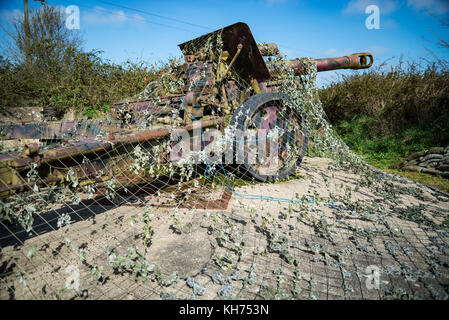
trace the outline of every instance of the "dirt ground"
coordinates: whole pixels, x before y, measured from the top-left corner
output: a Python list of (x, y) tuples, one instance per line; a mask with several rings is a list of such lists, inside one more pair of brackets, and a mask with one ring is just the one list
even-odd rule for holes
[[(0, 299), (7, 299), (447, 299), (449, 291), (449, 199), (447, 195), (398, 177), (385, 184), (377, 184), (359, 174), (351, 172), (350, 168), (333, 170), (327, 158), (305, 158), (294, 179), (273, 184), (259, 183), (236, 186), (226, 209), (201, 209), (181, 200), (172, 192), (131, 196), (116, 204), (84, 203), (52, 207), (35, 219), (33, 230), (28, 234), (22, 227), (0, 223)], [(219, 186), (203, 185), (191, 192), (185, 191), (198, 204), (221, 196), (226, 189)], [(57, 226), (62, 214), (70, 214), (70, 227)], [(151, 222), (145, 221), (143, 213), (149, 206), (153, 215)], [(147, 227), (151, 226), (151, 240), (145, 241)]]

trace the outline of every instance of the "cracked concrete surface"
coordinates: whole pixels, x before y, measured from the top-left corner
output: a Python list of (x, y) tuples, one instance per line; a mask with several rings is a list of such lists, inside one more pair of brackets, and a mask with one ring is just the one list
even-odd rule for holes
[[(305, 158), (294, 180), (271, 184), (259, 183), (237, 186), (226, 210), (203, 210), (180, 203), (177, 197), (148, 195), (126, 199), (121, 205), (81, 204), (53, 208), (36, 220), (31, 236), (18, 226), (0, 224), (0, 299), (69, 299), (227, 299), (231, 298), (250, 299), (447, 299), (449, 290), (449, 261), (448, 232), (449, 198), (445, 195), (403, 179), (396, 179), (384, 185), (371, 185), (348, 168), (333, 170), (329, 168), (330, 160), (321, 158)], [(124, 258), (136, 245), (142, 253), (142, 260), (135, 259), (120, 271), (110, 263), (110, 252)], [(152, 206), (152, 242), (146, 248), (142, 236), (143, 225), (140, 216), (146, 206)], [(214, 194), (221, 195), (224, 188), (204, 185), (193, 191), (195, 202), (208, 201)], [(56, 223), (60, 213), (69, 213), (73, 221), (69, 228), (57, 228)], [(142, 276), (137, 260), (149, 263), (149, 274)], [(75, 277), (79, 283), (78, 291), (63, 289)], [(181, 231), (175, 227), (173, 211), (177, 211)], [(94, 272), (100, 268), (102, 272), (98, 281)], [(194, 286), (187, 283), (187, 276), (194, 280)], [(157, 277), (154, 265), (161, 271)], [(66, 238), (74, 245), (68, 246)]]

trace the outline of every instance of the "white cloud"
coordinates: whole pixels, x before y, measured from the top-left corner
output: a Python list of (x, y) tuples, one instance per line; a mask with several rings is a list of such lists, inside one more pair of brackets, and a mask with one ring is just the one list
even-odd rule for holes
[(321, 56), (326, 58), (335, 57), (339, 57), (349, 55), (353, 53), (354, 53), (358, 52), (353, 50), (355, 49), (341, 49), (329, 48), (320, 55), (321, 58)]
[(265, 0), (267, 4), (272, 5), (280, 4), (286, 2), (286, 0)]
[(294, 51), (289, 49), (282, 49), (281, 51), (281, 55), (282, 54), (290, 58), (290, 56), (293, 60), (294, 56)]
[(136, 14), (131, 15), (130, 18), (131, 18), (137, 22), (141, 23), (145, 23), (146, 21), (144, 17), (139, 14), (136, 13)]
[(380, 27), (383, 29), (386, 28), (391, 29), (395, 29), (399, 26), (398, 25), (393, 19), (383, 18), (385, 19), (381, 19), (380, 23)]
[(23, 16), (23, 12), (17, 9), (12, 9), (14, 10), (0, 10), (0, 20), (4, 20), (10, 22), (14, 21), (17, 18)]
[[(90, 24), (122, 24), (128, 22), (140, 24), (144, 24), (146, 22), (145, 18), (141, 15), (136, 13), (134, 14), (128, 14), (121, 10), (110, 10), (100, 6), (95, 6), (94, 8), (87, 10), (80, 9), (83, 22)], [(5, 10), (0, 10), (0, 20), (11, 22), (15, 20), (15, 18), (23, 16), (23, 12), (18, 9), (9, 10), (3, 9)], [(66, 15), (65, 11), (66, 7), (61, 5), (54, 7), (64, 15)]]
[(83, 19), (86, 23), (93, 24), (112, 24), (123, 23), (128, 20), (128, 16), (121, 10), (109, 10), (104, 8), (100, 6), (94, 6), (94, 10), (86, 11), (82, 12)]
[(407, 0), (407, 4), (408, 6), (413, 8), (416, 10), (427, 10), (432, 13), (439, 14), (445, 14), (449, 12), (449, 1), (445, 0)]
[(371, 53), (374, 57), (378, 56), (382, 56), (389, 53), (390, 52), (389, 48), (382, 47), (382, 46), (373, 45), (366, 48), (359, 48), (357, 47), (349, 49), (341, 49), (343, 50), (333, 48), (327, 49), (327, 50), (323, 52), (323, 57), (328, 57), (326, 58), (335, 57), (339, 57), (354, 54), (354, 53), (367, 52)]
[[(13, 21), (17, 18), (22, 17), (23, 15), (23, 11), (18, 9), (14, 9), (8, 10), (4, 9), (6, 10), (0, 10), (0, 20)], [(60, 11), (64, 16), (66, 7), (61, 5), (58, 5), (54, 8), (58, 11)]]
[(291, 4), (294, 3), (296, 4), (300, 1), (298, 0), (263, 0), (265, 3), (266, 4), (269, 6), (281, 5), (287, 3), (287, 2)]
[(352, 14), (365, 13), (366, 6), (373, 5), (377, 5), (380, 10), (380, 14), (383, 15), (391, 13), (397, 10), (398, 6), (398, 2), (395, 0), (350, 0), (343, 12), (345, 14)]
[(327, 56), (333, 56), (337, 55), (338, 51), (334, 48), (331, 48), (327, 50), (323, 53)]
[(380, 46), (373, 45), (368, 48), (368, 52), (369, 52), (374, 56), (382, 56), (388, 53), (390, 50), (391, 49)]
[[(381, 15), (386, 15), (391, 13), (397, 10), (400, 6), (400, 0), (350, 0), (346, 6), (343, 11), (344, 14), (356, 14), (365, 13), (365, 8), (369, 5), (376, 5), (379, 7)], [(407, 0), (407, 6), (419, 11), (420, 10), (427, 10), (432, 13), (439, 14), (444, 14), (449, 13), (449, 0)]]
[(95, 6), (92, 10), (82, 11), (82, 15), (83, 21), (89, 24), (110, 24), (121, 25), (125, 23), (136, 24), (142, 25), (146, 23), (146, 19), (141, 15), (136, 13), (132, 14), (125, 13), (123, 10), (111, 10), (104, 8), (100, 6)]
[(323, 88), (330, 85), (330, 84), (334, 82), (338, 82), (342, 73), (345, 71), (339, 70), (336, 71), (332, 71), (320, 72), (317, 75), (317, 87), (319, 88)]

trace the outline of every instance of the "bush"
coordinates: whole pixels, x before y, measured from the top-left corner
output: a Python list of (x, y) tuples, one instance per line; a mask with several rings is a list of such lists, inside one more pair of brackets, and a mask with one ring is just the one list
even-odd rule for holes
[[(423, 66), (415, 62), (401, 63), (387, 71), (383, 65), (361, 74), (357, 73), (341, 76), (340, 82), (335, 82), (326, 88), (320, 91), (320, 97), (327, 115), (332, 123), (341, 129), (344, 135), (345, 125), (342, 121), (351, 122), (356, 119), (356, 125), (360, 125), (364, 117), (368, 117), (369, 121), (364, 123), (367, 131), (374, 137), (379, 137), (383, 138), (389, 135), (406, 139), (416, 139), (416, 132), (423, 132), (426, 138), (430, 135), (431, 143), (435, 145), (449, 145), (449, 80), (449, 71), (447, 62), (441, 61), (437, 63), (427, 63)], [(351, 126), (350, 130), (360, 130), (358, 128)], [(413, 136), (408, 137), (412, 132)]]
[(107, 110), (112, 102), (134, 95), (144, 89), (146, 77), (147, 82), (155, 79), (157, 67), (149, 66), (148, 72), (144, 62), (134, 62), (128, 61), (120, 65), (111, 63), (102, 59), (100, 51), (84, 52), (81, 47), (81, 41), (78, 36), (65, 28), (64, 18), (60, 11), (48, 5), (30, 13), (30, 38), (28, 42), (24, 37), (24, 26), (23, 17), (16, 20), (11, 27), (9, 33), (13, 43), (9, 46), (10, 60), (0, 57), (0, 112), (6, 115), (11, 108), (20, 107), (40, 107), (55, 108), (60, 116), (68, 110), (78, 111), (88, 116), (93, 117)]
[(156, 72), (154, 67), (147, 71), (144, 62), (134, 63), (129, 61), (121, 65), (112, 64), (102, 60), (98, 52), (85, 53), (80, 51), (67, 52), (65, 58), (70, 60), (67, 69), (60, 72), (51, 80), (42, 79), (37, 72), (23, 64), (4, 63), (0, 71), (0, 108), (4, 112), (11, 108), (27, 106), (43, 106), (57, 109), (58, 113), (62, 114), (68, 110), (82, 111), (93, 117), (99, 111), (105, 111), (112, 102), (134, 95), (144, 89), (144, 77), (148, 82), (155, 78)]

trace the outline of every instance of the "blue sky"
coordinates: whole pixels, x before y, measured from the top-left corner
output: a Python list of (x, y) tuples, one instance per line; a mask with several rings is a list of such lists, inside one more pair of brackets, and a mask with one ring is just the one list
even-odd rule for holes
[[(250, 27), (257, 42), (274, 42), (278, 44), (281, 52), (289, 58), (304, 57), (323, 57), (338, 56), (358, 52), (370, 51), (375, 57), (375, 64), (394, 57), (389, 63), (395, 63), (400, 56), (413, 59), (425, 58), (431, 60), (434, 54), (449, 60), (449, 50), (442, 49), (422, 37), (434, 40), (431, 30), (442, 38), (447, 39), (449, 34), (449, 28), (444, 28), (433, 18), (426, 13), (426, 9), (440, 17), (449, 17), (449, 0), (361, 0), (327, 1), (287, 0), (249, 0), (205, 1), (193, 0), (149, 1), (135, 0), (129, 1), (107, 0), (50, 0), (46, 2), (58, 6), (78, 5), (80, 12), (80, 31), (83, 38), (85, 50), (98, 49), (103, 51), (103, 57), (117, 63), (128, 60), (143, 60), (151, 63), (180, 55), (178, 44), (203, 34), (240, 21), (247, 23)], [(4, 24), (13, 16), (23, 11), (23, 0), (0, 1), (0, 23)], [(364, 9), (371, 4), (377, 5), (380, 10), (380, 29), (366, 29), (365, 22), (368, 16)], [(319, 84), (323, 85), (335, 78), (335, 72), (320, 74)], [(29, 0), (31, 9), (41, 6), (40, 2)], [(1, 41), (6, 35), (0, 31)]]

